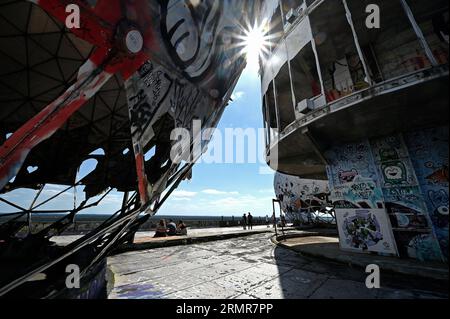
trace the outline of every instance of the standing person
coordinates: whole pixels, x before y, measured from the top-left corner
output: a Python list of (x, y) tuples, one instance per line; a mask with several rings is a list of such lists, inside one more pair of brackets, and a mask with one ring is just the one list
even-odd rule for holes
[(286, 227), (286, 219), (284, 214), (282, 214), (281, 217), (281, 227)]
[(159, 224), (158, 224), (154, 238), (165, 237), (167, 237), (167, 229), (165, 220), (160, 220)]
[(268, 229), (269, 227), (270, 229), (270, 220), (268, 215), (266, 215), (265, 221)]
[(247, 216), (244, 212), (242, 219), (243, 223), (243, 229), (246, 230), (247, 228)]
[(248, 227), (251, 231), (253, 228), (253, 217), (251, 213), (249, 211), (247, 219), (248, 223)]

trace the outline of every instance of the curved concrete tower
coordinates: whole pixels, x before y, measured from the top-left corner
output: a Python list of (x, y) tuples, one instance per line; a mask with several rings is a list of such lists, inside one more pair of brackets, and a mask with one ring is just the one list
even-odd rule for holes
[(374, 1), (344, 0), (319, 1), (309, 0), (273, 0), (266, 8), (272, 41), (270, 53), (262, 58), (262, 92), (267, 138), (267, 160), (270, 166), (279, 172), (311, 179), (328, 179), (336, 212), (341, 248), (346, 250), (375, 253), (424, 260), (448, 261), (448, 112), (449, 105), (448, 96), (449, 73), (448, 68), (448, 3), (443, 1), (387, 0)]

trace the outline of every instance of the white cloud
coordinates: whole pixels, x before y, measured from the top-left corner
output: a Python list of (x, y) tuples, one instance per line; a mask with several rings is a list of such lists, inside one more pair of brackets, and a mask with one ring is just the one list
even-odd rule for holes
[(231, 97), (231, 99), (235, 102), (243, 97), (244, 97), (245, 93), (246, 92), (240, 91), (236, 91), (238, 92), (234, 92)]
[(73, 190), (65, 191), (67, 192), (61, 193), (63, 190), (64, 189), (59, 190), (55, 189), (44, 189), (41, 193), (41, 195), (46, 196), (52, 197), (58, 195), (58, 196), (67, 197), (72, 197), (73, 199)]
[(190, 201), (193, 199), (186, 197), (177, 197), (173, 198), (173, 200), (178, 202), (183, 201)]
[[(119, 208), (122, 205), (123, 201), (123, 196), (122, 196), (118, 194), (110, 194), (104, 198), (102, 202), (104, 204), (109, 204), (118, 205)], [(103, 196), (104, 195), (100, 195), (100, 196), (96, 197), (93, 201), (100, 199), (101, 196)]]
[(232, 192), (222, 191), (214, 189), (206, 189), (201, 192), (208, 195), (239, 195), (239, 192), (234, 191)]
[(191, 198), (196, 196), (197, 194), (196, 192), (192, 192), (183, 190), (177, 190), (173, 192), (172, 197), (181, 198)]
[(261, 194), (261, 196), (253, 194), (240, 194), (236, 192), (226, 192), (206, 189), (200, 192), (202, 194), (211, 193), (215, 196), (208, 196), (200, 197), (195, 201), (180, 201), (173, 198), (167, 202), (162, 211), (161, 214), (175, 212), (186, 215), (223, 215), (239, 217), (244, 213), (251, 212), (256, 216), (264, 216), (272, 214), (272, 201), (273, 197), (266, 194)]

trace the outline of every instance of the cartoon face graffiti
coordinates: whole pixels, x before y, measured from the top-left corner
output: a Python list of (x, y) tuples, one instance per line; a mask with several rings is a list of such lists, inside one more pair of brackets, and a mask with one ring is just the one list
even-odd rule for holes
[[(240, 21), (240, 16), (251, 16), (254, 6), (249, 4), (248, 0), (217, 1), (213, 0), (159, 0), (161, 11), (161, 34), (171, 59), (189, 80), (209, 86), (210, 95), (214, 98), (221, 96), (228, 87), (229, 83), (220, 83), (229, 81), (228, 76), (234, 69), (239, 67), (239, 63), (231, 63), (239, 59), (245, 59), (238, 44), (240, 36), (243, 30), (236, 21)], [(222, 81), (217, 81), (218, 77)]]
[(219, 24), (223, 7), (223, 1), (218, 1), (206, 0), (202, 1), (186, 0), (182, 1), (178, 0), (160, 0), (161, 8), (161, 29), (171, 56), (175, 63), (190, 76), (193, 78), (201, 76), (210, 65), (216, 44), (217, 29)]
[(354, 169), (350, 170), (352, 171), (340, 171), (339, 174), (339, 180), (341, 184), (349, 183), (353, 182), (356, 177), (358, 174), (358, 172)]
[(390, 167), (386, 167), (384, 170), (385, 175), (387, 176), (389, 180), (401, 180), (403, 177), (403, 170), (398, 166), (388, 166)]
[(386, 183), (397, 184), (401, 184), (407, 181), (406, 167), (405, 166), (402, 162), (390, 162), (392, 163), (387, 163), (383, 165), (382, 166), (382, 170), (384, 177)]
[(387, 161), (397, 160), (399, 157), (396, 150), (392, 148), (387, 148), (389, 149), (381, 149), (380, 152), (380, 157), (382, 162)]

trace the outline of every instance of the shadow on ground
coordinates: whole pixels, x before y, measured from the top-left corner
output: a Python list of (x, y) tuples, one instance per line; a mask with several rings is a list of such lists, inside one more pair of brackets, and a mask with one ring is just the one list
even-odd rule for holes
[(280, 273), (279, 282), (283, 298), (292, 299), (304, 298), (323, 299), (375, 299), (444, 298), (448, 298), (448, 282), (417, 277), (407, 276), (381, 270), (381, 289), (368, 289), (365, 283), (368, 275), (363, 268), (348, 264), (302, 254), (297, 251), (333, 251), (338, 249), (338, 244), (334, 239), (327, 243), (319, 243), (312, 239), (309, 243), (293, 245), (289, 249), (277, 246), (274, 251), (274, 258)]

